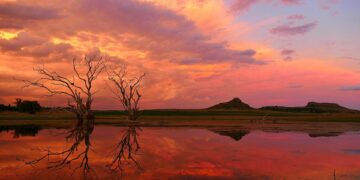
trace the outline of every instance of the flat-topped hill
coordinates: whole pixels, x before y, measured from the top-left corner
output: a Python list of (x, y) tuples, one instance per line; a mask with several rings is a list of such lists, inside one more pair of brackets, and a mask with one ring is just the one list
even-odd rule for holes
[(264, 110), (280, 111), (295, 112), (302, 112), (321, 113), (353, 113), (358, 112), (360, 111), (350, 109), (339, 105), (335, 103), (326, 103), (312, 102), (308, 102), (306, 106), (302, 107), (295, 107), (275, 106), (266, 106), (259, 109)]
[(323, 103), (313, 102), (309, 102), (305, 107), (307, 108), (314, 109), (322, 111), (331, 112), (349, 112), (354, 111), (356, 110), (349, 109), (345, 107), (343, 107), (335, 103)]

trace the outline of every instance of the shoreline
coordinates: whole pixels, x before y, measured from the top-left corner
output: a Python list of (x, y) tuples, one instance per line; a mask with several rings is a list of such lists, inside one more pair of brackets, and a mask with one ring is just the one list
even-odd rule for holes
[[(137, 126), (143, 128), (187, 128), (206, 129), (212, 131), (216, 131), (224, 133), (241, 133), (259, 130), (259, 131), (276, 133), (289, 132), (294, 132), (307, 133), (310, 137), (332, 136), (336, 136), (348, 132), (353, 132), (360, 131), (360, 122), (317, 122), (295, 121), (282, 121), (275, 123), (271, 121), (254, 122), (250, 121), (226, 121), (222, 120), (220, 121), (216, 120), (204, 121), (195, 120), (183, 121), (140, 121), (137, 123), (129, 123), (129, 121), (125, 121), (102, 119), (97, 119), (95, 126), (111, 126), (122, 127)], [(25, 120), (8, 121), (0, 120), (0, 127), (14, 129), (30, 126), (34, 126), (40, 129), (50, 129), (54, 128), (61, 129), (66, 129), (71, 128), (74, 121), (69, 120), (63, 121), (54, 121), (34, 120), (31, 121)]]

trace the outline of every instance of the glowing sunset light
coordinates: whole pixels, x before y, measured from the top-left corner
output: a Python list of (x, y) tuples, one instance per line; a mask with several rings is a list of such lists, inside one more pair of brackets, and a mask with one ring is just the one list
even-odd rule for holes
[[(167, 108), (205, 108), (215, 103), (239, 97), (254, 107), (273, 105), (296, 106), (303, 106), (309, 101), (335, 102), (351, 108), (360, 109), (359, 93), (360, 79), (360, 37), (358, 33), (360, 29), (358, 8), (360, 1), (354, 0), (193, 0), (176, 1), (156, 0), (86, 0), (72, 1), (50, 0), (18, 0), (14, 1), (0, 1), (0, 104), (12, 104), (15, 98), (20, 97), (37, 100), (44, 106), (64, 106), (68, 100), (62, 96), (44, 97), (45, 91), (36, 88), (22, 89), (22, 84), (14, 79), (35, 79), (39, 76), (33, 71), (33, 67), (43, 66), (72, 78), (71, 64), (73, 57), (80, 58), (90, 54), (98, 54), (106, 57), (109, 65), (125, 63), (136, 75), (145, 71), (147, 75), (142, 86), (143, 96), (141, 107), (146, 109)], [(119, 109), (120, 105), (109, 93), (107, 75), (105, 71), (94, 85), (99, 91), (93, 104), (95, 109)]]

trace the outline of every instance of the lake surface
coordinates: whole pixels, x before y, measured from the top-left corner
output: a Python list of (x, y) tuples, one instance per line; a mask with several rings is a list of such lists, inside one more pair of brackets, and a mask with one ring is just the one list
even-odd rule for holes
[(86, 177), (92, 179), (116, 179), (120, 177), (127, 179), (334, 179), (334, 169), (336, 179), (360, 179), (360, 132), (347, 132), (342, 134), (325, 137), (296, 132), (285, 132), (277, 133), (271, 132), (197, 128), (151, 127), (130, 127), (96, 126), (93, 131), (82, 131), (69, 139), (69, 130), (61, 129), (45, 129), (35, 126), (21, 127), (0, 127), (0, 179), (80, 179)]

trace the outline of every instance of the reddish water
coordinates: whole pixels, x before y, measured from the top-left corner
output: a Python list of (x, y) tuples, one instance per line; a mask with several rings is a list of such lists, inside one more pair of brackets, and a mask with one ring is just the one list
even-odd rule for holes
[[(273, 133), (257, 131), (237, 135), (233, 133), (233, 137), (222, 135), (206, 129), (184, 128), (142, 128), (142, 131), (137, 130), (137, 138), (141, 149), (131, 155), (139, 165), (138, 167), (133, 161), (121, 163), (123, 171), (117, 170), (111, 171), (107, 165), (111, 162), (116, 152), (116, 146), (128, 128), (123, 127), (97, 126), (90, 136), (91, 145), (88, 154), (88, 164), (92, 169), (86, 176), (90, 178), (107, 179), (115, 179), (121, 175), (126, 179), (334, 179), (334, 170), (336, 179), (360, 179), (360, 134), (356, 132), (351, 132), (332, 137), (311, 137), (307, 134), (290, 132), (282, 133)], [(65, 130), (45, 129), (38, 132), (29, 133), (9, 131), (0, 132), (0, 179), (78, 179), (83, 177), (83, 168), (73, 170), (80, 165), (82, 158), (75, 160), (69, 165), (57, 169), (49, 168), (48, 158), (29, 166), (24, 163), (38, 158), (47, 153), (45, 149), (58, 152), (65, 150), (71, 146), (72, 141), (66, 142), (64, 138), (66, 135), (60, 133)], [(81, 144), (71, 157), (75, 157), (84, 150), (84, 141)], [(63, 159), (64, 155), (50, 158), (50, 162)]]

